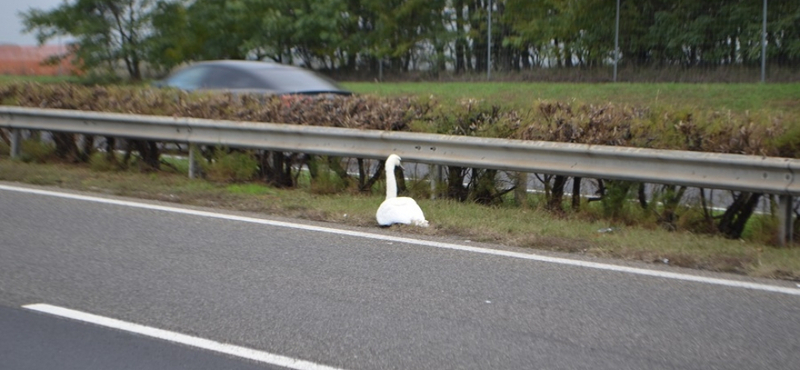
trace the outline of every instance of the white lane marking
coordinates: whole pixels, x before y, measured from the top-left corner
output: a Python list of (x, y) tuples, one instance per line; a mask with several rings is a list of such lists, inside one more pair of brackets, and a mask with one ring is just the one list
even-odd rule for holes
[(47, 304), (32, 304), (21, 306), (27, 309), (84, 322), (159, 339), (225, 354), (256, 361), (298, 370), (339, 370), (335, 368), (307, 361), (256, 350), (248, 348), (219, 342), (137, 324)]
[(701, 276), (600, 263), (523, 253), (483, 248), (454, 244), (369, 233), (262, 219), (181, 208), (118, 200), (50, 191), (2, 185), (0, 183), (0, 190), (12, 191), (100, 203), (204, 217), (244, 222), (303, 230), (379, 240), (483, 254), (588, 268), (670, 279), (771, 292), (800, 296), (800, 289), (759, 283), (706, 277)]

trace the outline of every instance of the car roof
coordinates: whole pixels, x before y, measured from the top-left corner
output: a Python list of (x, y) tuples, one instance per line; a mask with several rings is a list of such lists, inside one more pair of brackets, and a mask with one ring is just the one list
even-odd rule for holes
[(303, 74), (314, 80), (310, 81), (304, 78), (312, 87), (286, 90), (282, 89), (275, 90), (279, 93), (298, 93), (302, 94), (317, 93), (336, 93), (349, 95), (351, 93), (344, 89), (335, 82), (326, 77), (322, 76), (311, 70), (299, 67), (271, 62), (246, 60), (214, 60), (212, 61), (203, 61), (192, 63), (189, 67), (203, 66), (218, 67), (224, 67), (252, 73), (256, 77), (263, 80), (282, 85), (281, 79), (279, 75), (263, 74), (267, 70), (279, 71), (281, 70), (286, 71), (294, 75)]
[(298, 67), (265, 61), (241, 60), (214, 60), (212, 61), (201, 61), (190, 64), (193, 66), (201, 65), (218, 66), (225, 66), (248, 70), (255, 70), (267, 68), (282, 69), (303, 69)]

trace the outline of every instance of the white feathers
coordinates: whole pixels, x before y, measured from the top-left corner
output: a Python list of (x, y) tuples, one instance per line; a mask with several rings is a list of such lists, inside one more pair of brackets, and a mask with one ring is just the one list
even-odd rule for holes
[(421, 209), (413, 199), (408, 197), (398, 197), (385, 200), (379, 208), (376, 214), (377, 222), (382, 226), (387, 226), (398, 223), (403, 224), (414, 224), (412, 225), (427, 227), (428, 223)]
[(389, 226), (396, 223), (413, 225), (427, 227), (428, 223), (421, 209), (413, 199), (408, 197), (397, 197), (397, 185), (394, 170), (396, 166), (400, 165), (400, 157), (392, 153), (387, 159), (385, 164), (386, 178), (386, 198), (382, 203), (376, 213), (376, 218), (379, 225), (384, 226)]

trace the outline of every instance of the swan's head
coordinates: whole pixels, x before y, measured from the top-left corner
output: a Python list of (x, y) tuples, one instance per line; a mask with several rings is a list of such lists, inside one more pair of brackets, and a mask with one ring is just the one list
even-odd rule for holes
[(393, 168), (397, 166), (400, 166), (401, 162), (401, 158), (397, 155), (395, 154), (391, 154), (387, 159), (385, 165), (386, 168)]

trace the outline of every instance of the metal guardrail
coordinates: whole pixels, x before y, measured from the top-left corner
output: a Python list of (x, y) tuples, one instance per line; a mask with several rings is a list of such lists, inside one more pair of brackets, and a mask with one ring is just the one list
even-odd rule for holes
[(663, 184), (754, 192), (780, 195), (781, 241), (792, 241), (792, 198), (800, 194), (800, 163), (798, 159), (653, 149), (457, 136), (249, 122), (205, 120), (199, 119), (0, 106), (0, 127), (13, 130), (25, 129), (55, 131), (206, 145), (218, 145), (363, 158), (382, 159), (392, 153), (398, 154), (406, 161), (442, 165), (481, 168), (593, 178), (614, 179)]

